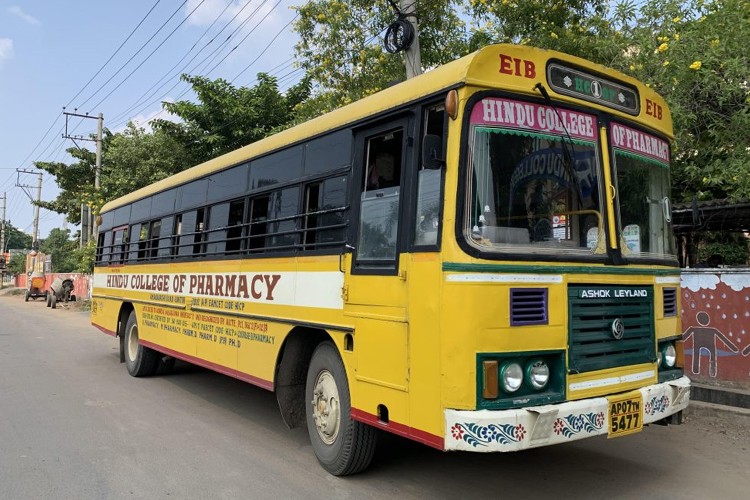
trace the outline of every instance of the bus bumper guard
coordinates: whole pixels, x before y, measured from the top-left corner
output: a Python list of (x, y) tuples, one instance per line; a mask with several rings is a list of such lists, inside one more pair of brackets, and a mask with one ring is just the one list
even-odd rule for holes
[[(445, 449), (480, 452), (506, 452), (562, 443), (605, 434), (609, 432), (608, 401), (606, 397), (588, 399), (510, 410), (480, 410), (476, 411), (446, 410)], [(643, 403), (643, 425), (656, 422), (685, 409), (689, 402), (690, 380), (684, 376), (678, 379), (645, 387), (640, 389)]]

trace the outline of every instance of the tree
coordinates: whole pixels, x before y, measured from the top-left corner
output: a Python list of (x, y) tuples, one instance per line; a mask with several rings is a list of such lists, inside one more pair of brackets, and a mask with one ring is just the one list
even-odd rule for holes
[(188, 153), (192, 164), (197, 164), (256, 141), (290, 125), (294, 118), (294, 108), (309, 96), (309, 85), (305, 78), (285, 94), (280, 93), (276, 79), (260, 72), (257, 85), (253, 87), (234, 87), (223, 79), (211, 80), (205, 77), (183, 75), (183, 79), (191, 84), (200, 102), (182, 101), (163, 104), (164, 108), (181, 119), (180, 123), (160, 119), (153, 122), (154, 132), (161, 132), (174, 139)]
[(48, 172), (55, 176), (60, 192), (56, 200), (40, 202), (42, 207), (55, 212), (65, 214), (68, 221), (76, 224), (80, 223), (80, 215), (81, 205), (85, 203), (97, 214), (104, 203), (192, 166), (190, 157), (181, 143), (169, 134), (158, 130), (151, 133), (129, 122), (124, 132), (114, 134), (105, 129), (103, 140), (102, 166), (100, 174), (100, 188), (97, 192), (94, 187), (95, 173), (95, 153), (84, 149), (69, 148), (68, 152), (77, 162), (67, 164), (60, 162), (35, 162), (35, 166)]
[(31, 249), (32, 241), (32, 237), (13, 226), (10, 222), (5, 222), (5, 231), (6, 245), (4, 250), (11, 249)]
[(24, 274), (26, 271), (26, 255), (18, 253), (12, 256), (8, 265), (8, 271), (14, 274)]
[[(300, 115), (310, 118), (379, 91), (393, 81), (405, 79), (404, 53), (391, 54), (382, 49), (382, 37), (386, 27), (397, 18), (389, 2), (374, 2), (366, 0), (317, 0), (296, 8), (299, 15), (294, 27), (302, 39), (296, 48), (301, 67), (305, 69), (313, 84), (314, 96), (300, 106)], [(446, 63), (470, 52), (473, 40), (466, 31), (466, 25), (457, 12), (464, 4), (464, 0), (422, 0), (415, 3), (419, 16), (422, 66), (428, 68)]]
[(40, 246), (40, 251), (47, 255), (51, 255), (52, 261), (52, 272), (66, 273), (75, 271), (77, 267), (77, 263), (74, 254), (78, 247), (77, 241), (70, 239), (70, 230), (56, 228), (51, 230), (47, 238), (41, 241)]
[(695, 199), (729, 198), (733, 200), (750, 198), (750, 62), (746, 46), (750, 37), (750, 3), (746, 0), (650, 0), (643, 5), (638, 18), (631, 16), (625, 26), (627, 37), (638, 50), (632, 50), (623, 70), (630, 72), (664, 96), (671, 109), (676, 136), (673, 149), (673, 192), (685, 200)]

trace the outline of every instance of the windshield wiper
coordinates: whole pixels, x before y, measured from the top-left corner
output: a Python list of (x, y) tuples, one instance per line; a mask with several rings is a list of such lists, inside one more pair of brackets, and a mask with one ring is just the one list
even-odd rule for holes
[(544, 99), (546, 104), (553, 109), (557, 116), (565, 135), (561, 137), (560, 143), (563, 151), (563, 166), (571, 177), (575, 190), (580, 208), (583, 208), (583, 202), (579, 184), (575, 169), (574, 161), (569, 144), (574, 145), (573, 141), (557, 108), (551, 99), (546, 89), (539, 81), (533, 88), (538, 90)]

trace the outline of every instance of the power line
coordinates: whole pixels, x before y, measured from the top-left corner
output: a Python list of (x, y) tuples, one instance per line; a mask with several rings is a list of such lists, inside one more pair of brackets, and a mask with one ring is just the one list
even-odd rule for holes
[(166, 43), (172, 36), (192, 15), (204, 2), (206, 0), (201, 0), (199, 4), (180, 22), (158, 46), (135, 68), (114, 88), (103, 98), (95, 105), (93, 107), (95, 109), (125, 83), (145, 62), (149, 60), (154, 53)]
[[(151, 36), (113, 75), (92, 94), (83, 102), (75, 109), (80, 109), (96, 95), (124, 69), (163, 29), (182, 8), (186, 4), (188, 0), (184, 0), (180, 5), (160, 27)], [(204, 0), (202, 0), (199, 5), (203, 3)]]
[(155, 4), (151, 8), (126, 38), (109, 58), (89, 80), (68, 103), (65, 107), (69, 107), (72, 102), (81, 94), (119, 52), (132, 36), (149, 16), (156, 7), (157, 7), (161, 0), (157, 0)]
[[(232, 48), (227, 54), (206, 73), (207, 76), (212, 72), (248, 38), (265, 20), (276, 8), (281, 2), (281, 0), (279, 0), (260, 21), (241, 39), (239, 43)], [(281, 31), (272, 39), (271, 43), (278, 37)], [(263, 52), (270, 46), (270, 42), (266, 47)], [(291, 22), (291, 20), (282, 30), (286, 28)], [(257, 61), (257, 58), (253, 61), (253, 62)]]
[[(198, 44), (208, 33), (234, 2), (230, 0), (221, 12), (192, 46), (173, 67), (169, 70), (154, 84), (132, 104), (126, 109), (110, 119), (113, 123), (117, 123), (131, 111), (150, 99), (169, 83), (169, 81), (176, 76), (178, 77), (187, 66), (217, 38), (253, 0), (248, 0), (245, 4), (218, 32), (175, 74), (170, 77), (168, 76), (182, 63)], [(156, 88), (159, 83), (166, 78), (168, 78), (162, 85)]]
[(25, 164), (38, 148), (46, 138), (55, 125), (62, 115), (60, 113), (50, 125), (46, 132), (28, 155), (24, 159), (19, 166), (19, 168), (23, 167), (23, 164)]
[[(214, 61), (218, 55), (217, 53), (228, 43), (230, 39), (248, 23), (268, 0), (262, 0), (264, 1), (238, 25), (219, 45), (198, 63), (188, 70), (186, 74), (200, 74), (201, 71), (195, 72), (199, 67), (203, 66), (206, 61), (210, 61), (206, 65)], [(136, 114), (141, 113), (153, 105), (160, 102), (184, 81), (179, 80), (171, 87), (159, 98), (143, 106)], [(215, 35), (213, 40), (228, 26), (233, 22), (249, 3), (248, 2), (224, 27), (220, 32)], [(196, 54), (182, 67), (178, 73), (182, 74), (186, 67), (204, 50), (201, 50)], [(174, 99), (178, 100), (191, 90), (191, 86), (187, 84), (187, 88)], [(126, 120), (116, 125), (117, 126), (127, 122)], [(150, 119), (145, 122), (148, 123)], [(274, 6), (271, 10), (275, 8)]]

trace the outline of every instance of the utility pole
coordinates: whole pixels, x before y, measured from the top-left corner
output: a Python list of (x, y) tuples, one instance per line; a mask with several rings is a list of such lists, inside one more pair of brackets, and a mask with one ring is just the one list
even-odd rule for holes
[(406, 71), (406, 77), (409, 79), (422, 74), (421, 55), (419, 42), (418, 19), (415, 9), (415, 0), (400, 0), (400, 10), (408, 22), (412, 25), (413, 31), (413, 41), (406, 49), (405, 53)]
[[(20, 187), (31, 200), (34, 205), (34, 216), (32, 240), (32, 255), (34, 259), (32, 262), (32, 272), (35, 268), (36, 256), (39, 246), (38, 240), (39, 224), (39, 213), (40, 207), (43, 176), (42, 172), (31, 171), (20, 169), (16, 169), (18, 174), (18, 179), (15, 187)], [(35, 204), (33, 198), (27, 190), (33, 188), (33, 186), (20, 183), (20, 173), (29, 174), (38, 174), (38, 177), (36, 200)]]
[[(81, 149), (76, 142), (76, 139), (81, 140), (96, 142), (96, 160), (94, 174), (94, 182), (95, 192), (98, 193), (100, 186), (100, 178), (102, 154), (103, 118), (103, 114), (99, 113), (97, 117), (92, 116), (87, 113), (81, 114), (66, 112), (63, 107), (63, 113), (66, 118), (65, 132), (63, 138), (72, 139), (77, 148)], [(97, 135), (95, 139), (79, 135), (76, 136), (68, 133), (68, 123), (69, 117), (73, 117), (97, 119)], [(95, 218), (91, 212), (90, 208), (82, 205), (82, 216), (81, 225), (82, 229), (81, 246), (85, 245), (87, 240), (97, 233), (98, 225)], [(83, 231), (86, 226), (90, 231), (84, 238)]]
[(38, 244), (39, 230), (39, 217), (41, 197), (43, 175), (40, 171), (38, 174), (37, 195), (36, 202), (34, 205), (34, 224), (32, 244), (32, 249), (38, 251), (39, 243)]
[(2, 224), (0, 227), (0, 253), (5, 254), (5, 248), (6, 226), (6, 194), (4, 191), (2, 198)]
[(6, 217), (6, 194), (4, 191), (2, 199), (2, 220), (0, 228), (0, 252), (1, 254), (0, 259), (2, 259), (2, 265), (0, 268), (0, 276), (4, 280), (0, 283), (0, 287), (4, 286), (4, 282), (5, 272), (9, 263), (9, 258), (6, 262), (5, 255), (5, 237), (6, 225), (5, 221)]

